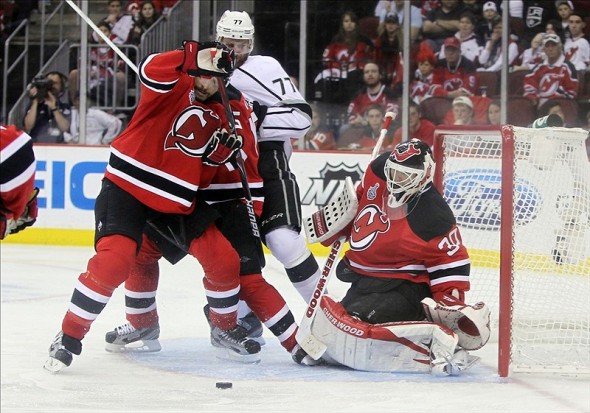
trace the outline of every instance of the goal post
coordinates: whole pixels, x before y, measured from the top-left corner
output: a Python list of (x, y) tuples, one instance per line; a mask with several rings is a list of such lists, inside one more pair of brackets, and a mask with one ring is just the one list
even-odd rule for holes
[(585, 143), (589, 132), (578, 128), (554, 128), (534, 129), (507, 126), (440, 126), (435, 132), (434, 154), (436, 162), (434, 182), (453, 210), (472, 261), (471, 290), (467, 295), (469, 301), (485, 301), (492, 309), (492, 327), (498, 347), (498, 374), (504, 378), (511, 372), (557, 371), (568, 374), (588, 374), (590, 370), (590, 168)]

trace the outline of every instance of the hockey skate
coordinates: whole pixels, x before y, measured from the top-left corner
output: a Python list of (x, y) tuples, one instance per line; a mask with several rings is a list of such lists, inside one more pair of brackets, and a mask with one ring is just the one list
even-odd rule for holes
[(292, 350), (291, 354), (293, 361), (300, 365), (309, 366), (315, 366), (320, 365), (325, 363), (322, 358), (315, 360), (305, 352), (305, 350), (297, 343)]
[[(264, 337), (262, 337), (263, 333), (263, 325), (253, 312), (249, 312), (247, 315), (242, 318), (238, 319), (238, 324), (245, 328), (247, 332), (247, 337), (257, 342), (262, 346), (266, 344)], [(206, 304), (203, 309), (204, 313), (212, 330), (213, 327), (210, 322), (209, 313), (209, 306), (210, 305)], [(215, 344), (211, 336), (211, 342), (215, 347)]]
[(430, 362), (432, 367), (431, 373), (434, 375), (443, 376), (455, 376), (459, 375), (461, 371), (466, 370), (472, 367), (480, 361), (480, 357), (470, 355), (466, 350), (461, 349), (457, 349), (453, 356), (440, 354)]
[(71, 365), (73, 358), (73, 354), (80, 355), (82, 347), (81, 341), (66, 335), (65, 336), (61, 330), (54, 339), (49, 348), (49, 357), (45, 363), (44, 368), (53, 374), (57, 373), (66, 367)]
[(248, 337), (246, 329), (240, 325), (236, 325), (232, 330), (224, 330), (216, 326), (211, 329), (211, 343), (218, 348), (218, 357), (239, 361), (245, 363), (258, 363), (260, 360), (260, 354), (261, 347), (259, 343)]
[(106, 333), (105, 338), (106, 343), (105, 350), (111, 352), (156, 352), (161, 350), (161, 346), (158, 339), (160, 333), (160, 329), (158, 324), (151, 327), (136, 329), (129, 322), (117, 327), (112, 331)]

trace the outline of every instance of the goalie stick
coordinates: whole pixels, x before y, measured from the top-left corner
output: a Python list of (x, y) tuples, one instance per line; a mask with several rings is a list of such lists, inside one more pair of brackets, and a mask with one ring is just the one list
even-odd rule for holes
[[(330, 252), (322, 270), (320, 277), (317, 282), (310, 300), (300, 323), (296, 336), (296, 340), (303, 350), (311, 357), (315, 360), (319, 360), (328, 347), (311, 333), (311, 325), (315, 317), (321, 298), (323, 295), (327, 284), (333, 274), (338, 257), (345, 242), (348, 236), (342, 235), (332, 243)], [(386, 112), (383, 125), (378, 139), (371, 155), (371, 161), (375, 159), (379, 154), (391, 122), (396, 118), (396, 113), (392, 112)]]
[[(252, 233), (257, 240), (257, 246), (261, 267), (264, 267), (265, 263), (264, 251), (263, 251), (259, 228), (257, 222), (257, 217), (255, 213), (251, 193), (248, 182), (244, 161), (241, 155), (241, 149), (236, 152), (235, 158), (230, 161), (235, 168), (239, 171), (240, 176), (244, 193), (245, 200)], [(225, 85), (223, 79), (218, 79), (218, 88), (224, 108), (230, 130), (230, 133), (236, 135), (235, 122), (234, 116), (229, 101)]]

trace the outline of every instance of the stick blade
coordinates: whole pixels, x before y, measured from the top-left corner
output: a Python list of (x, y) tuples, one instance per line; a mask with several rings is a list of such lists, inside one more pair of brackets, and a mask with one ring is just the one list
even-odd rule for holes
[(324, 343), (319, 340), (309, 332), (305, 332), (299, 329), (296, 335), (296, 341), (307, 354), (315, 360), (319, 360), (324, 353), (327, 349), (327, 347)]

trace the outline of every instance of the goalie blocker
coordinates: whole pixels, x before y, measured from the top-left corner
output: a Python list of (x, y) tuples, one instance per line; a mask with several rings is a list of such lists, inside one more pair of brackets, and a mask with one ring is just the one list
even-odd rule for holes
[(398, 322), (378, 324), (369, 324), (349, 315), (341, 304), (336, 302), (329, 296), (323, 296), (320, 302), (320, 308), (311, 326), (311, 333), (326, 345), (327, 349), (323, 356), (326, 363), (341, 364), (357, 370), (381, 372), (406, 372), (429, 373), (440, 375), (456, 375), (461, 371), (469, 368), (479, 361), (478, 357), (472, 356), (458, 346), (459, 335), (443, 325), (430, 322)]

